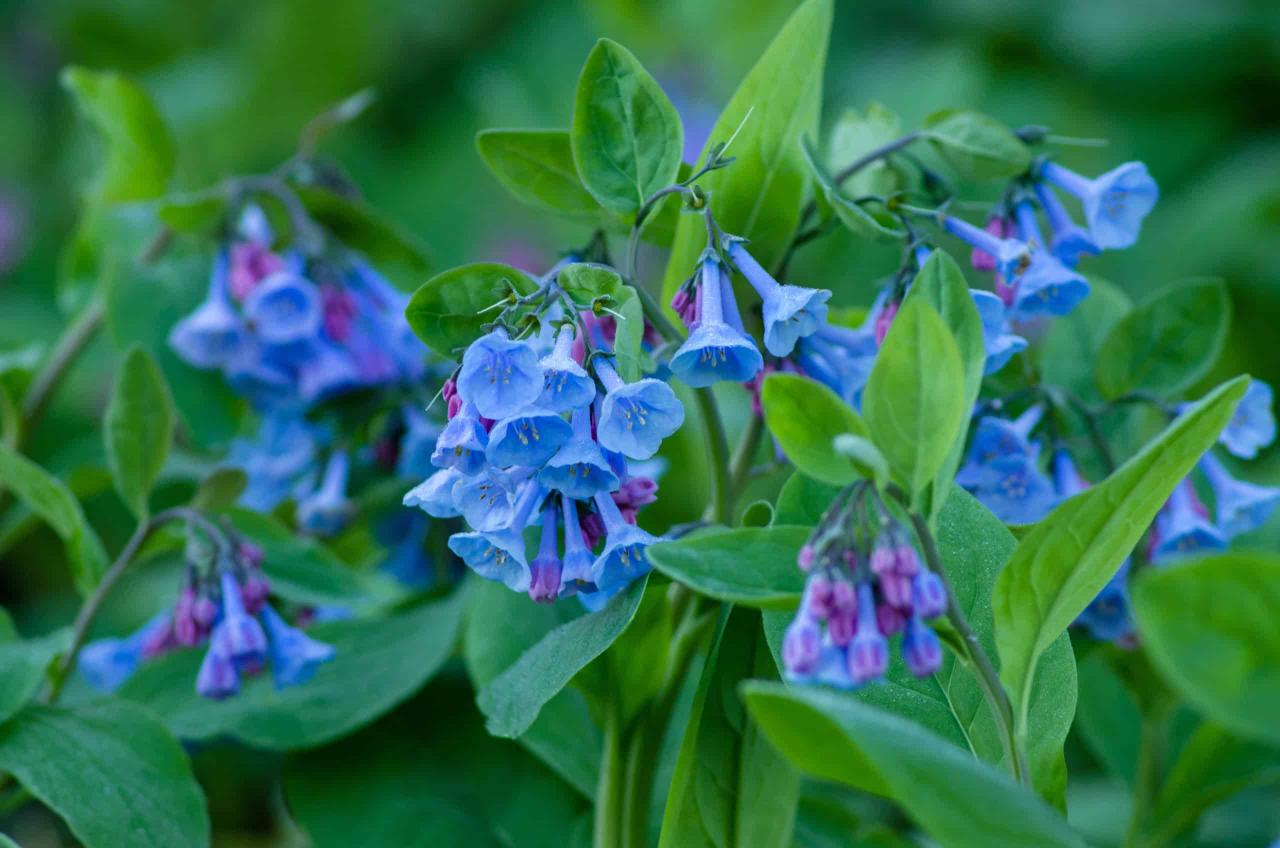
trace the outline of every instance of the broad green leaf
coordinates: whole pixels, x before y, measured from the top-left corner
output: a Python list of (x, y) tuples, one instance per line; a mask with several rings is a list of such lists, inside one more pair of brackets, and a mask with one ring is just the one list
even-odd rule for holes
[(1259, 554), (1229, 553), (1195, 562), (1149, 570), (1138, 579), (1134, 588), (1134, 608), (1143, 642), (1158, 671), (1180, 694), (1215, 721), (1240, 736), (1280, 745), (1280, 636), (1280, 622), (1275, 613), (1280, 606), (1280, 558)]
[(418, 237), (363, 201), (349, 198), (326, 189), (309, 186), (295, 186), (294, 190), (312, 218), (344, 245), (363, 254), (377, 269), (406, 290), (414, 288), (430, 273), (432, 262), (427, 248)]
[(108, 203), (148, 200), (164, 193), (174, 167), (175, 157), (174, 146), (163, 120), (147, 93), (134, 81), (114, 71), (96, 71), (74, 66), (62, 70), (61, 83), (72, 95), (80, 111), (96, 127), (103, 139), (105, 157), (97, 188), (100, 198)]
[(264, 750), (286, 750), (311, 747), (341, 737), (377, 718), (419, 690), (452, 654), (464, 604), (461, 591), (447, 598), (419, 604), (384, 618), (325, 622), (308, 629), (309, 636), (335, 646), (336, 656), (304, 684), (277, 691), (267, 672), (242, 681), (242, 690), (233, 698), (218, 703), (195, 694), (195, 678), (205, 649), (183, 650), (144, 665), (121, 689), (120, 697), (145, 704), (161, 716), (172, 732), (182, 739), (203, 740), (227, 735)]
[(923, 298), (905, 300), (882, 344), (863, 395), (863, 415), (872, 440), (887, 459), (894, 477), (911, 495), (914, 501), (920, 499), (934, 480), (961, 433), (967, 414), (964, 362), (952, 334), (937, 311)]
[(273, 593), (296, 603), (306, 605), (360, 607), (369, 601), (368, 587), (356, 572), (315, 539), (298, 535), (272, 516), (242, 508), (234, 508), (227, 512), (236, 530), (260, 546), (264, 552), (263, 571), (270, 581)]
[(888, 211), (881, 200), (866, 200), (846, 192), (824, 165), (809, 140), (805, 138), (801, 143), (806, 163), (826, 204), (846, 228), (861, 238), (891, 241), (904, 237), (906, 233), (898, 219)]
[(735, 687), (743, 678), (777, 678), (756, 612), (725, 606), (697, 691), (666, 800), (659, 848), (749, 848), (789, 847), (800, 786), (799, 774), (762, 736), (747, 712)]
[(766, 421), (770, 431), (790, 460), (798, 469), (814, 479), (835, 485), (845, 485), (858, 478), (858, 474), (850, 460), (835, 450), (834, 437), (847, 433), (859, 436), (867, 436), (867, 428), (857, 414), (833, 392), (821, 384), (799, 375), (775, 372), (766, 377), (761, 394), (761, 401)]
[(440, 273), (422, 285), (412, 297), (406, 309), (406, 318), (417, 336), (438, 354), (447, 358), (456, 358), (461, 350), (483, 334), (482, 326), (496, 318), (498, 310), (490, 308), (514, 291), (521, 295), (532, 293), (538, 285), (522, 271), (500, 263), (479, 263), (454, 268)]
[(1248, 377), (1240, 377), (1219, 387), (1181, 416), (1158, 437), (1103, 482), (1058, 506), (1022, 538), (997, 581), (993, 599), (997, 643), (1002, 664), (1000, 674), (1013, 700), (1019, 733), (1025, 733), (1030, 696), (1039, 656), (1064, 631), (1109, 580), (1140, 538), (1176, 485), (1214, 443), (1231, 416), (1248, 383)]
[(962, 178), (973, 180), (997, 180), (1016, 176), (1027, 170), (1031, 163), (1031, 151), (1009, 128), (985, 115), (971, 111), (945, 110), (931, 115), (925, 120), (923, 134)]
[(777, 498), (774, 521), (779, 525), (798, 525), (811, 527), (817, 524), (840, 490), (837, 486), (820, 482), (796, 470), (785, 482)]
[(5, 445), (0, 443), (0, 487), (12, 493), (53, 529), (65, 544), (77, 589), (83, 594), (88, 594), (98, 583), (107, 566), (107, 555), (97, 535), (88, 524), (78, 501), (65, 484), (40, 466)]
[(1077, 726), (1090, 751), (1114, 774), (1131, 787), (1135, 785), (1142, 720), (1142, 714), (1123, 681), (1104, 659), (1100, 652), (1095, 651), (1082, 660), (1079, 666), (1079, 685)]
[(650, 548), (648, 555), (655, 568), (701, 593), (725, 602), (760, 608), (794, 609), (803, 590), (804, 576), (796, 564), (797, 554), (811, 532), (807, 527), (772, 526), (705, 533), (660, 543)]
[(640, 579), (617, 595), (600, 611), (571, 620), (555, 628), (524, 653), (513, 664), (483, 687), (478, 694), (477, 703), (487, 720), (486, 725), (492, 735), (514, 738), (526, 732), (536, 719), (543, 707), (583, 668), (607, 649), (627, 628), (640, 605), (647, 579)]
[(1102, 395), (1109, 399), (1140, 390), (1166, 396), (1184, 391), (1206, 375), (1216, 362), (1225, 342), (1230, 323), (1230, 300), (1222, 280), (1206, 280), (1176, 286), (1157, 293), (1125, 315), (1110, 329), (1097, 352), (1095, 378)]
[[(706, 175), (697, 184), (710, 194), (710, 207), (724, 231), (750, 239), (752, 255), (767, 269), (780, 259), (797, 226), (808, 181), (808, 171), (799, 142), (804, 136), (816, 136), (822, 93), (822, 82), (833, 10), (833, 0), (806, 0), (793, 14), (739, 86), (709, 134), (700, 163), (713, 145), (726, 143), (736, 134), (726, 154), (737, 158), (731, 166)], [(707, 240), (701, 216), (681, 215), (662, 287), (666, 304), (680, 283), (688, 276)]]
[(623, 214), (635, 214), (647, 198), (673, 181), (681, 164), (683, 129), (677, 111), (655, 80), (626, 48), (608, 39), (599, 40), (588, 56), (578, 80), (570, 138), (574, 162), (584, 185), (602, 206)]
[[(844, 109), (837, 118), (832, 128), (827, 149), (827, 159), (832, 169), (839, 170), (875, 150), (903, 136), (900, 118), (879, 103), (872, 102), (863, 114), (852, 108)], [(845, 181), (841, 187), (850, 198), (868, 195), (890, 196), (904, 187), (904, 175), (887, 156), (865, 166)]]
[(69, 631), (62, 630), (41, 638), (24, 641), (19, 639), (0, 641), (0, 723), (6, 721), (21, 709), (34, 694), (44, 679), (47, 668), (55, 656), (68, 647), (70, 640)]
[(476, 137), (476, 146), (481, 157), (500, 184), (522, 203), (553, 212), (579, 217), (600, 217), (604, 211), (582, 184), (574, 164), (569, 132), (560, 130), (516, 130), (494, 129), (481, 131)]
[(1063, 387), (1092, 402), (1100, 400), (1094, 377), (1094, 370), (1100, 348), (1109, 331), (1132, 307), (1132, 301), (1120, 288), (1104, 280), (1090, 276), (1090, 295), (1068, 315), (1053, 319), (1043, 341), (1038, 347), (1038, 360), (1044, 384)]
[(750, 682), (742, 686), (749, 709), (768, 739), (801, 769), (812, 774), (891, 798), (924, 830), (944, 848), (1025, 848), (1031, 846), (1084, 848), (1084, 842), (1057, 813), (1011, 779), (907, 719), (832, 692), (810, 688), (787, 688), (779, 684)]
[(306, 831), (315, 848), (350, 848), (354, 846), (473, 846), (477, 848), (588, 848), (590, 828), (574, 825), (590, 816), (588, 802), (514, 744), (487, 735), (474, 709), (470, 690), (457, 679), (444, 678), (430, 685), (423, 694), (369, 728), (326, 747), (291, 757), (285, 768), (284, 789), (291, 815)]
[(237, 502), (247, 486), (248, 479), (245, 472), (240, 468), (222, 467), (213, 470), (199, 482), (190, 504), (192, 508), (202, 512), (218, 512), (231, 508)]
[[(573, 598), (551, 606), (530, 604), (526, 595), (513, 592), (499, 582), (476, 579), (470, 589), (463, 644), (465, 663), (474, 686), (479, 690), (518, 660), (520, 655), (557, 626), (581, 614), (580, 604)], [(582, 693), (569, 686), (561, 690), (544, 705), (537, 718), (517, 740), (587, 798), (594, 798), (601, 760), (602, 740), (599, 729), (593, 721)]]
[(104, 431), (107, 459), (117, 491), (135, 516), (141, 519), (148, 514), (148, 497), (167, 457), (173, 439), (174, 415), (167, 385), (156, 361), (142, 348), (135, 345), (126, 354), (105, 412)]
[(207, 846), (210, 840), (210, 825), (202, 791), (193, 776), (186, 755), (155, 715), (135, 705), (113, 699), (72, 708), (32, 706), (0, 728), (0, 769), (13, 775), (29, 792), (64, 819), (77, 840), (89, 848)]

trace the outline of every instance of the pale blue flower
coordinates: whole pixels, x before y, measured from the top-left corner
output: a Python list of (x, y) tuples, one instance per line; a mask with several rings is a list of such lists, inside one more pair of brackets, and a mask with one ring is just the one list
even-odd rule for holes
[(455, 483), (452, 494), (452, 500), (472, 528), (482, 532), (494, 532), (510, 527), (514, 519), (518, 496), (528, 475), (528, 469), (523, 469), (519, 476), (488, 466), (475, 475), (463, 476)]
[(996, 294), (971, 288), (970, 292), (982, 322), (985, 354), (984, 374), (993, 374), (1002, 369), (1013, 356), (1027, 348), (1028, 344), (1026, 339), (1013, 333), (1006, 315), (1005, 304)]
[(826, 322), (827, 306), (831, 291), (780, 284), (746, 251), (744, 240), (734, 237), (725, 237), (725, 248), (731, 260), (763, 300), (762, 311), (765, 331), (764, 336), (765, 346), (773, 355), (781, 357), (790, 355), (799, 339), (810, 335)]
[(233, 360), (244, 340), (245, 332), (243, 321), (232, 306), (227, 289), (228, 255), (224, 248), (216, 254), (205, 301), (198, 307), (174, 326), (168, 337), (169, 345), (183, 360), (196, 367), (206, 369), (223, 367)]
[(464, 354), (457, 382), (458, 391), (463, 400), (472, 403), (481, 416), (496, 421), (516, 414), (532, 404), (542, 392), (545, 382), (535, 349), (527, 342), (510, 340), (505, 330), (497, 329), (472, 343)]
[(398, 454), (396, 458), (396, 476), (409, 479), (424, 477), (432, 471), (431, 457), (442, 428), (428, 417), (423, 410), (412, 404), (406, 404), (401, 407), (401, 417), (405, 430), (400, 439)]
[(249, 615), (244, 606), (238, 582), (229, 570), (222, 570), (219, 576), (221, 591), (221, 619), (214, 629), (223, 631), (226, 650), (229, 656), (240, 670), (260, 665), (266, 658), (267, 642), (262, 627), (254, 617)]
[(107, 638), (95, 640), (85, 644), (78, 655), (75, 668), (92, 687), (105, 692), (114, 692), (133, 675), (143, 660), (147, 645), (172, 627), (170, 613), (162, 611), (135, 632), (123, 638)]
[(763, 365), (762, 357), (751, 338), (726, 320), (723, 295), (723, 267), (713, 252), (708, 251), (703, 255), (699, 288), (700, 303), (699, 322), (671, 359), (670, 366), (672, 372), (688, 385), (696, 388), (709, 386), (721, 381), (745, 382), (753, 378)]
[(1100, 249), (1086, 230), (1076, 224), (1054, 191), (1043, 182), (1036, 182), (1035, 191), (1051, 227), (1051, 234), (1049, 248), (1053, 255), (1069, 267), (1074, 267), (1083, 255), (1096, 255), (1100, 253)]
[(449, 539), (448, 546), (465, 564), (482, 577), (501, 582), (514, 591), (527, 593), (532, 579), (527, 561), (523, 529), (528, 525), (530, 516), (544, 498), (545, 490), (535, 483), (527, 486), (522, 492), (509, 528), (492, 533), (473, 532), (455, 533)]
[(553, 456), (572, 436), (574, 428), (558, 413), (535, 407), (529, 407), (510, 417), (497, 421), (490, 431), (486, 451), (486, 457), (489, 463), (497, 467), (521, 466), (540, 466)]
[(553, 350), (539, 362), (544, 372), (544, 387), (537, 401), (538, 406), (558, 412), (570, 411), (586, 406), (594, 399), (596, 392), (595, 382), (581, 365), (572, 358), (571, 351), (576, 331), (572, 324), (564, 324), (557, 333)]
[(322, 296), (315, 284), (300, 275), (289, 272), (277, 272), (265, 278), (256, 285), (244, 301), (245, 316), (261, 339), (270, 344), (286, 344), (314, 338), (319, 335), (323, 320)]
[(592, 592), (595, 588), (591, 571), (595, 558), (586, 545), (579, 521), (577, 502), (570, 497), (562, 497), (561, 502), (564, 525), (564, 546), (563, 565), (561, 577), (561, 593), (566, 596), (579, 592)]
[(454, 418), (450, 420), (437, 440), (431, 460), (437, 468), (453, 468), (463, 474), (477, 474), (486, 464), (485, 449), (488, 438), (472, 404), (464, 402)]
[(1258, 528), (1265, 524), (1280, 503), (1280, 488), (1258, 485), (1232, 477), (1223, 465), (1209, 452), (1201, 460), (1200, 465), (1214, 493), (1217, 529), (1228, 540)]
[(225, 621), (215, 626), (211, 634), (208, 648), (198, 671), (195, 686), (197, 693), (204, 697), (219, 700), (232, 696), (239, 691), (239, 675), (236, 664), (232, 656)]
[(594, 498), (595, 505), (605, 524), (606, 536), (604, 547), (592, 567), (592, 580), (598, 591), (605, 597), (611, 597), (634, 580), (648, 572), (650, 568), (646, 553), (646, 548), (659, 540), (651, 534), (626, 522), (609, 493), (597, 493)]
[(1233, 455), (1245, 459), (1254, 459), (1260, 450), (1275, 441), (1277, 429), (1273, 411), (1273, 391), (1270, 385), (1258, 379), (1252, 379), (1233, 416), (1218, 439)]
[(354, 506), (346, 494), (349, 471), (349, 458), (345, 450), (336, 450), (330, 456), (321, 482), (317, 489), (299, 501), (297, 509), (298, 526), (306, 532), (322, 536), (332, 536), (341, 531), (354, 512)]
[(1098, 247), (1104, 249), (1127, 248), (1137, 241), (1142, 222), (1158, 200), (1159, 190), (1144, 164), (1137, 162), (1125, 163), (1098, 177), (1089, 179), (1049, 160), (1041, 167), (1039, 177), (1080, 199), (1091, 238)]
[(1155, 523), (1151, 559), (1155, 563), (1164, 563), (1210, 551), (1221, 550), (1226, 547), (1226, 540), (1220, 531), (1208, 519), (1207, 512), (1197, 498), (1190, 477), (1180, 482), (1158, 514)]
[(1046, 247), (1035, 219), (1035, 212), (1029, 200), (1024, 199), (1015, 204), (1015, 216), (1021, 237), (1031, 246), (1031, 259), (1023, 273), (1007, 279), (1014, 291), (1014, 300), (1010, 310), (1013, 317), (1020, 320), (1046, 316), (1060, 316), (1068, 314), (1089, 294), (1090, 287), (1086, 279), (1062, 263)]
[(457, 517), (461, 514), (454, 501), (453, 495), (454, 485), (467, 478), (455, 468), (449, 467), (437, 471), (405, 494), (402, 503), (406, 506), (419, 508), (432, 517), (443, 518)]
[(594, 367), (607, 392), (600, 409), (597, 426), (597, 437), (601, 446), (637, 460), (648, 459), (656, 453), (663, 440), (678, 430), (684, 420), (683, 406), (667, 383), (648, 377), (632, 383), (624, 383), (609, 360), (597, 357)]
[(261, 615), (269, 642), (269, 657), (273, 679), (277, 690), (306, 682), (312, 678), (320, 666), (332, 660), (336, 653), (333, 646), (314, 640), (299, 629), (289, 626), (269, 604), (262, 607)]
[(573, 412), (573, 436), (545, 465), (538, 474), (538, 481), (550, 489), (558, 491), (568, 498), (587, 499), (599, 492), (610, 492), (619, 488), (620, 480), (591, 434), (590, 409), (585, 407)]
[(1025, 243), (1014, 239), (1001, 238), (954, 216), (946, 215), (941, 218), (942, 227), (969, 245), (990, 255), (994, 260), (996, 271), (1007, 280), (1012, 280), (1021, 275), (1031, 261), (1030, 251)]

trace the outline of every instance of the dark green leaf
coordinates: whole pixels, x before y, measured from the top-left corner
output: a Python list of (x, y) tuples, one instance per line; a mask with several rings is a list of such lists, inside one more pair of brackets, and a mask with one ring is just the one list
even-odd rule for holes
[(211, 232), (222, 224), (226, 216), (228, 199), (226, 193), (220, 190), (183, 194), (171, 195), (161, 200), (156, 210), (157, 217), (170, 229), (179, 233), (198, 235)]
[(326, 189), (308, 186), (295, 186), (295, 190), (310, 216), (323, 226), (345, 246), (360, 252), (380, 271), (405, 289), (411, 289), (430, 273), (432, 264), (428, 250), (418, 237), (402, 227), (365, 202), (340, 195)]
[(1081, 735), (1092, 753), (1112, 772), (1132, 787), (1135, 783), (1142, 718), (1139, 708), (1122, 680), (1103, 658), (1100, 652), (1095, 651), (1079, 664), (1078, 726)]
[(297, 535), (272, 516), (246, 509), (230, 509), (229, 516), (236, 529), (261, 547), (264, 553), (263, 569), (270, 582), (273, 593), (299, 604), (320, 605), (358, 606), (368, 601), (369, 589), (355, 572), (315, 539)]
[(803, 589), (804, 575), (796, 565), (796, 556), (811, 531), (805, 527), (774, 526), (759, 528), (742, 528), (720, 532), (711, 532), (660, 543), (649, 549), (649, 557), (655, 568), (701, 593), (722, 601), (760, 608), (794, 609)]
[(104, 432), (107, 459), (117, 491), (136, 517), (142, 519), (148, 514), (148, 497), (167, 457), (173, 439), (174, 419), (169, 391), (157, 362), (142, 348), (135, 345), (126, 354), (105, 413)]
[(476, 145), (481, 157), (499, 182), (519, 201), (535, 207), (571, 216), (597, 218), (603, 215), (604, 211), (582, 184), (574, 164), (569, 132), (558, 130), (511, 130), (496, 129), (481, 131), (476, 137)]
[(1101, 279), (1090, 277), (1090, 295), (1068, 315), (1053, 320), (1043, 341), (1039, 346), (1039, 364), (1044, 383), (1065, 388), (1092, 402), (1100, 399), (1094, 378), (1094, 369), (1098, 359), (1098, 352), (1109, 331), (1132, 307), (1131, 299), (1115, 285)]
[(784, 484), (776, 502), (775, 523), (781, 525), (815, 526), (840, 491), (839, 487), (818, 481), (805, 475), (799, 471), (795, 471)]
[(774, 509), (772, 504), (766, 500), (757, 500), (748, 505), (742, 512), (741, 524), (746, 527), (764, 528), (769, 526), (773, 523), (774, 515)]
[(207, 846), (211, 838), (204, 797), (182, 749), (153, 714), (137, 706), (119, 701), (108, 701), (68, 708), (39, 706), (29, 708), (0, 728), (0, 770), (11, 773), (26, 789), (65, 820), (74, 836), (88, 848)]
[(247, 474), (239, 468), (224, 467), (215, 469), (200, 481), (190, 503), (192, 508), (202, 512), (218, 512), (231, 508), (239, 499), (247, 485)]
[(514, 291), (522, 295), (532, 293), (538, 285), (522, 271), (500, 263), (479, 263), (459, 267), (442, 272), (422, 285), (413, 296), (406, 309), (406, 318), (417, 336), (442, 357), (455, 358), (461, 350), (483, 334), (482, 326), (492, 321), (498, 311), (490, 308)]
[(821, 384), (799, 375), (777, 372), (766, 376), (761, 395), (761, 402), (769, 430), (797, 469), (820, 481), (836, 485), (846, 485), (859, 476), (852, 462), (834, 449), (834, 438), (845, 433), (866, 437), (867, 428), (856, 412), (829, 389)]
[(0, 641), (0, 723), (6, 721), (23, 707), (34, 694), (44, 679), (46, 670), (53, 658), (69, 646), (69, 631), (62, 630), (41, 638), (25, 641), (19, 639)]
[(1027, 170), (1031, 163), (1031, 153), (1027, 146), (1005, 126), (987, 116), (975, 112), (959, 110), (945, 110), (929, 116), (924, 123), (924, 135), (962, 178), (974, 180), (997, 180), (1016, 176)]

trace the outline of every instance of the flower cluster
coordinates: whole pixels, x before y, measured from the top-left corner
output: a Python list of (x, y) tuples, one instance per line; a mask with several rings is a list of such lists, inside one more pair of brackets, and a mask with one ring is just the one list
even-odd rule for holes
[(940, 641), (927, 621), (946, 612), (948, 601), (943, 581), (921, 561), (908, 530), (890, 512), (867, 484), (857, 484), (839, 497), (799, 553), (798, 566), (808, 574), (800, 608), (785, 633), (782, 654), (788, 680), (796, 682), (816, 682), (847, 689), (879, 679), (888, 671), (890, 637), (901, 632), (901, 651), (907, 667), (914, 676), (925, 677), (939, 669), (942, 658)]

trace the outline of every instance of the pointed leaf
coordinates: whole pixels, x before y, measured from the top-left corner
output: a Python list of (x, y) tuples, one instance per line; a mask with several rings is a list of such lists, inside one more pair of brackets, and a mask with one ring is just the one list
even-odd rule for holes
[(532, 293), (538, 285), (522, 271), (501, 263), (477, 263), (447, 270), (427, 281), (415, 292), (406, 308), (406, 319), (419, 338), (441, 356), (452, 359), (457, 357), (460, 351), (483, 334), (482, 326), (496, 318), (499, 311), (491, 308), (513, 290), (521, 295)]
[(811, 531), (805, 527), (772, 526), (760, 528), (745, 528), (700, 534), (658, 544), (649, 549), (649, 557), (655, 568), (701, 593), (725, 602), (760, 608), (794, 609), (803, 590), (804, 575), (796, 565), (796, 556)]
[(994, 180), (1016, 176), (1027, 170), (1031, 163), (1030, 149), (1007, 127), (984, 114), (961, 110), (943, 110), (926, 118), (924, 134), (962, 178), (974, 180)]
[(107, 459), (117, 491), (135, 516), (142, 518), (148, 514), (148, 496), (166, 460), (173, 439), (174, 415), (170, 395), (159, 366), (143, 348), (135, 345), (126, 354), (105, 412), (104, 429)]
[(517, 130), (493, 129), (481, 131), (476, 137), (476, 145), (481, 157), (500, 184), (520, 202), (548, 211), (576, 217), (599, 218), (605, 212), (582, 184), (574, 163), (569, 131), (560, 130)]
[(867, 427), (855, 412), (826, 386), (799, 375), (776, 372), (766, 376), (761, 393), (761, 404), (770, 431), (788, 458), (798, 469), (814, 479), (835, 485), (845, 485), (860, 477), (852, 461), (835, 449), (834, 438), (843, 434), (867, 436)]

